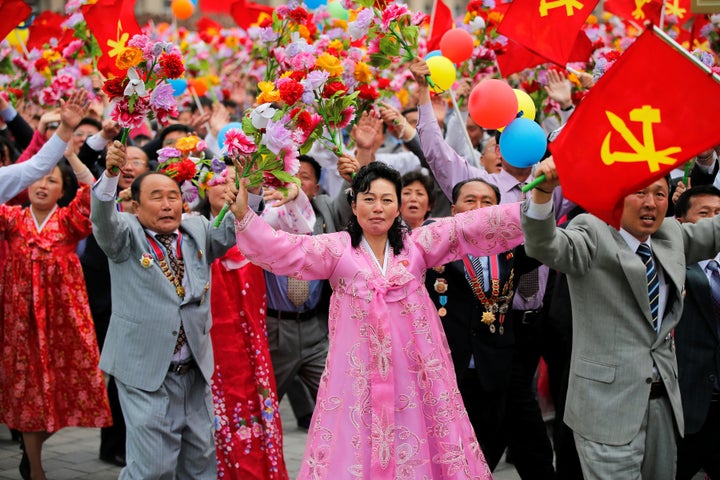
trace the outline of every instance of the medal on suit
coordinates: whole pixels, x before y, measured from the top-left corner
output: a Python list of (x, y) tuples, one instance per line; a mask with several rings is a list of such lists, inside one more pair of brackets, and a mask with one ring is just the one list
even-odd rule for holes
[[(495, 322), (495, 318), (494, 314), (490, 311), (484, 311), (482, 315), (481, 321), (485, 324), (487, 325), (491, 325)], [(494, 326), (492, 330), (494, 331)]]
[[(498, 257), (494, 255), (489, 257), (490, 271), (490, 295), (486, 295), (481, 284), (482, 269), (478, 274), (468, 256), (463, 259), (470, 285), (476, 297), (483, 305), (485, 309), (481, 316), (481, 322), (488, 326), (489, 332), (493, 334), (497, 331), (502, 335), (504, 331), (503, 325), (506, 313), (510, 302), (512, 298), (512, 289), (514, 274), (514, 269), (511, 269), (509, 277), (507, 281), (503, 286), (501, 295), (500, 288), (501, 284), (500, 277)], [(495, 325), (497, 313), (499, 316), (499, 328)]]
[(447, 310), (445, 306), (447, 302), (447, 296), (443, 295), (439, 295), (439, 301), (441, 305), (441, 307), (438, 311), (438, 316), (443, 317), (447, 315)]

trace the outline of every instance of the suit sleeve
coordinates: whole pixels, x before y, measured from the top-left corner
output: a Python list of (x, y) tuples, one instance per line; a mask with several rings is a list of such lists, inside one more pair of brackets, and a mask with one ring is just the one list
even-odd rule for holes
[(96, 194), (93, 189), (91, 192), (91, 208), (90, 217), (93, 232), (98, 244), (110, 260), (118, 263), (127, 260), (130, 254), (131, 232), (130, 228), (126, 221), (121, 216), (117, 209), (114, 199), (103, 201), (97, 198)]

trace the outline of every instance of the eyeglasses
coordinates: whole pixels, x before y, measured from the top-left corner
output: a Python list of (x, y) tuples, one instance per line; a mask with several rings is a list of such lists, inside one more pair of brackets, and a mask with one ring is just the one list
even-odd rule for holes
[(72, 134), (76, 137), (79, 138), (86, 138), (93, 135), (93, 133), (84, 131), (76, 131)]
[(142, 168), (146, 168), (147, 164), (144, 161), (140, 160), (131, 160), (133, 161), (128, 161), (127, 164), (133, 167)]

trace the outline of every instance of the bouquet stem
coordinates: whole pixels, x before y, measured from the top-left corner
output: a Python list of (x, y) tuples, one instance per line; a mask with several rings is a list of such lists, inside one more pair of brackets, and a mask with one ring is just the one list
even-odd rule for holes
[[(129, 128), (123, 128), (123, 130), (122, 135), (120, 140), (123, 145), (126, 145), (127, 138), (129, 133)], [(117, 173), (119, 169), (117, 167), (113, 167), (112, 170), (113, 173)]]
[[(218, 228), (221, 224), (223, 220), (229, 209), (230, 205), (226, 203), (221, 210), (215, 220), (213, 224), (215, 228)], [(235, 166), (235, 184), (236, 188), (239, 188), (239, 178), (240, 178), (237, 166)]]

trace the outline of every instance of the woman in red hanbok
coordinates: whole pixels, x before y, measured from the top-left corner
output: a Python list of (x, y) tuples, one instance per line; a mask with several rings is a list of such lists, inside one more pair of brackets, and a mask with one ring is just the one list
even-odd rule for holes
[(98, 367), (99, 354), (81, 266), (75, 252), (79, 241), (90, 234), (90, 184), (93, 176), (75, 156), (71, 161), (79, 181), (84, 183), (69, 206), (58, 208), (57, 203), (70, 176), (70, 170), (66, 165), (55, 167), (52, 172), (29, 187), (30, 207), (0, 205), (0, 235), (5, 237), (9, 245), (9, 255), (2, 273), (0, 312), (0, 422), (23, 432), (25, 451), (20, 468), (23, 477), (45, 478), (40, 459), (43, 442), (59, 429), (69, 426), (102, 427), (111, 425), (111, 417), (103, 376)]
[[(213, 319), (211, 334), (215, 363), (212, 386), (215, 411), (215, 433), (218, 477), (227, 480), (286, 480), (288, 476), (283, 455), (282, 433), (275, 382), (267, 339), (265, 319), (266, 299), (265, 282), (263, 270), (247, 261), (234, 246), (224, 257), (215, 261), (211, 268), (211, 311)], [(216, 216), (224, 205), (224, 176), (218, 176), (207, 191), (211, 215)]]

